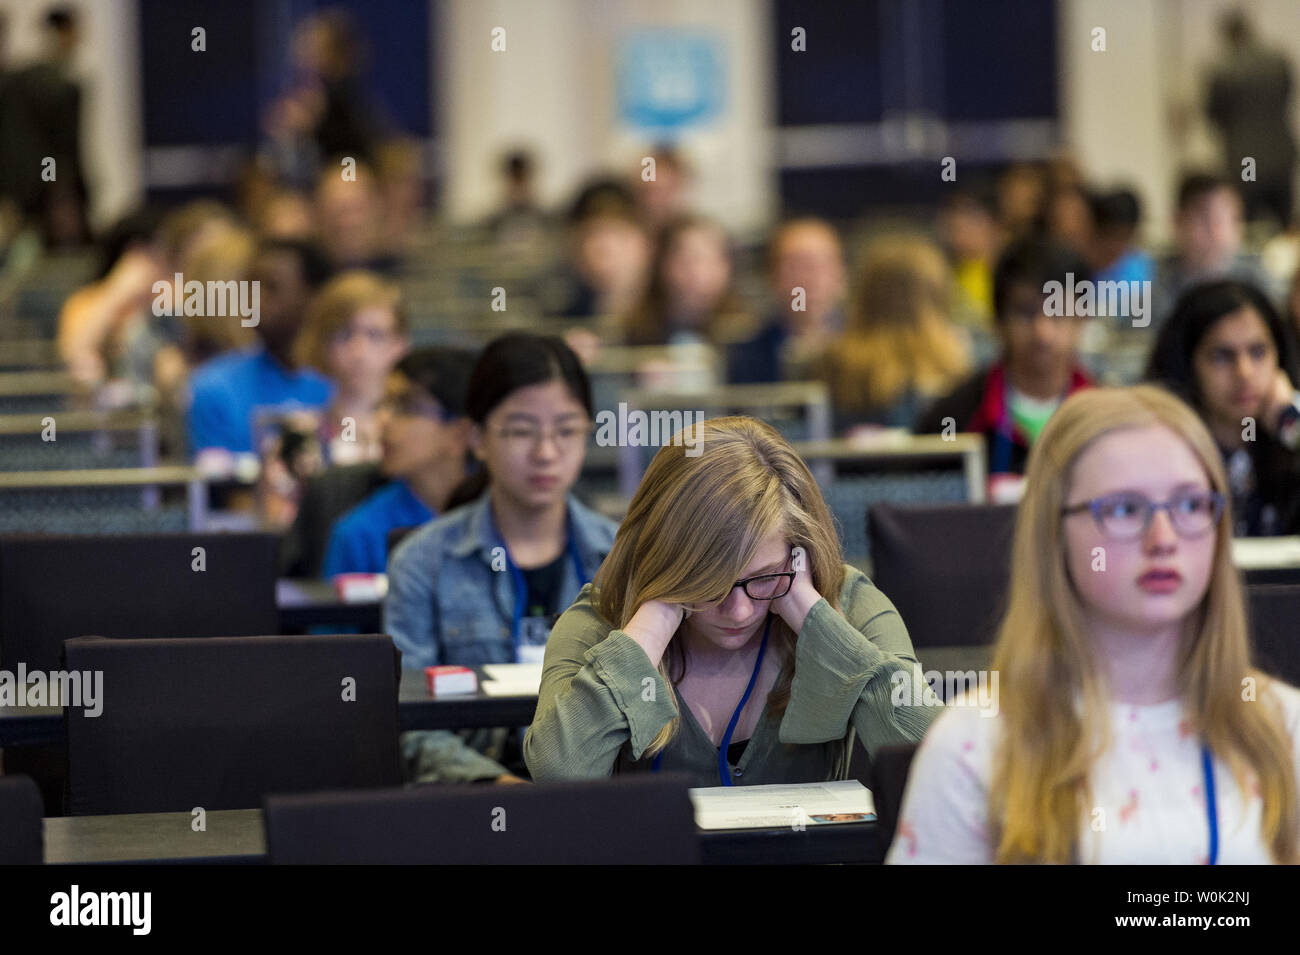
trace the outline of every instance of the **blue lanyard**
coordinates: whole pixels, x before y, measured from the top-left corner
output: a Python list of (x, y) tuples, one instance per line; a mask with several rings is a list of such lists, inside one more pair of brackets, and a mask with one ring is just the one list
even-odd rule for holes
[[(719, 747), (718, 763), (719, 777), (723, 786), (733, 786), (731, 775), (728, 771), (727, 752), (741, 713), (750, 697), (757, 680), (764, 657), (771, 626), (771, 615), (769, 615), (766, 622), (763, 636), (754, 668), (743, 696), (732, 715)], [(663, 749), (654, 758), (652, 772), (659, 772), (662, 763)]]
[(1202, 763), (1205, 785), (1206, 804), (1209, 830), (1209, 845), (1208, 864), (1212, 866), (1217, 864), (1217, 859), (1219, 846), (1215, 782), (1212, 757), (1208, 746), (1202, 745)]
[[(515, 563), (503, 539), (497, 531), (496, 536), (505, 554), (507, 565), (512, 577), (515, 598), (511, 631), (511, 638), (517, 656), (520, 636), (520, 628), (527, 606), (527, 583), (522, 570)], [(566, 549), (573, 565), (580, 588), (591, 581), (586, 574), (574, 535), (570, 532), (567, 537)]]

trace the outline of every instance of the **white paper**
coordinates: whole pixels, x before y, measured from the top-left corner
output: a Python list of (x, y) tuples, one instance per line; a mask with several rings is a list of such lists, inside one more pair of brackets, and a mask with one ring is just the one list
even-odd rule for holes
[(843, 822), (862, 822), (876, 819), (871, 792), (855, 779), (817, 783), (698, 788), (690, 790), (697, 825), (702, 829), (725, 829), (790, 827), (799, 828)]
[(539, 692), (543, 666), (541, 663), (517, 663), (513, 664), (486, 664), (482, 668), (486, 679), (481, 683), (481, 688), (484, 693), (491, 696), (537, 696)]

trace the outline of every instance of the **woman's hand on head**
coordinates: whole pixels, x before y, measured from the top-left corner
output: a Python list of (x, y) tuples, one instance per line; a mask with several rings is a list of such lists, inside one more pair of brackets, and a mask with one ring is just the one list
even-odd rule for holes
[(640, 605), (623, 631), (645, 651), (652, 665), (658, 666), (665, 650), (684, 618), (685, 611), (682, 605), (658, 600), (650, 600)]
[(788, 567), (795, 572), (796, 576), (790, 590), (784, 596), (773, 601), (773, 609), (786, 623), (796, 635), (800, 633), (807, 615), (811, 609), (822, 597), (813, 582), (807, 557), (802, 548), (795, 547)]

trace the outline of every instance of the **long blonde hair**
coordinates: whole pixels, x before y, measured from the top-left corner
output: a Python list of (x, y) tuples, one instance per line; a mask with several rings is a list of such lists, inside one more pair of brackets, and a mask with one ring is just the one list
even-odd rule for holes
[(927, 395), (945, 392), (970, 370), (970, 355), (965, 341), (950, 324), (952, 276), (948, 265), (938, 248), (921, 237), (898, 235), (879, 238), (868, 247), (859, 269), (849, 327), (826, 353), (824, 375), (838, 408), (865, 409), (891, 404), (910, 388)]
[[(749, 416), (709, 419), (684, 431), (657, 452), (640, 483), (610, 551), (593, 580), (593, 606), (613, 628), (623, 628), (642, 605), (651, 599), (683, 604), (723, 601), (750, 563), (765, 536), (781, 531), (792, 546), (803, 547), (814, 587), (835, 608), (845, 577), (841, 546), (831, 514), (807, 465), (773, 427)], [(778, 617), (773, 617), (770, 642), (783, 658), (782, 670), (768, 698), (770, 713), (781, 714), (788, 702), (794, 671), (795, 633)], [(681, 710), (672, 688), (685, 676), (679, 628), (659, 665), (674, 706)], [(656, 737), (646, 751), (652, 756), (669, 744), (681, 721), (677, 716)]]
[[(1001, 673), (1003, 731), (990, 789), (989, 813), (998, 863), (1077, 861), (1080, 834), (1090, 802), (1089, 770), (1109, 744), (1107, 679), (1086, 632), (1083, 607), (1067, 571), (1061, 509), (1069, 496), (1071, 475), (1079, 456), (1101, 436), (1120, 429), (1163, 426), (1182, 438), (1200, 461), (1212, 487), (1228, 500), (1229, 490), (1219, 454), (1205, 426), (1189, 407), (1159, 387), (1088, 389), (1068, 398), (1051, 418), (1030, 453), (1025, 494), (1018, 511), (1012, 557), (1011, 592), (995, 650), (994, 669)], [(1177, 676), (1178, 694), (1191, 727), (1217, 756), (1226, 760), (1243, 792), (1249, 771), (1258, 777), (1263, 799), (1261, 834), (1277, 862), (1296, 862), (1298, 829), (1295, 773), (1287, 730), (1269, 703), (1241, 706), (1245, 677), (1263, 690), (1271, 680), (1251, 666), (1243, 593), (1231, 556), (1230, 520), (1227, 507), (1217, 527), (1213, 565), (1207, 591), (1189, 623), (1189, 637)]]

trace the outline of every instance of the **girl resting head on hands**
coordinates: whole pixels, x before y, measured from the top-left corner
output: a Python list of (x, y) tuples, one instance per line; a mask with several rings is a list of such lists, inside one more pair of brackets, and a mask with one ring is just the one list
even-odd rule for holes
[(1161, 388), (1093, 389), (1070, 397), (1053, 416), (1031, 453), (1013, 546), (1010, 599), (994, 655), (1002, 692), (997, 714), (956, 706), (936, 722), (912, 766), (890, 862), (1200, 863), (1295, 862), (1298, 850), (1296, 741), (1300, 736), (1300, 692), (1252, 668), (1241, 585), (1231, 559), (1228, 488), (1220, 455), (1204, 425), (1190, 408)]
[(537, 779), (602, 776), (618, 771), (683, 770), (703, 786), (824, 780), (846, 776), (855, 731), (870, 751), (881, 744), (918, 740), (936, 711), (930, 706), (893, 706), (889, 675), (916, 662), (906, 629), (889, 600), (858, 571), (845, 565), (832, 517), (806, 464), (772, 427), (753, 418), (711, 419), (687, 429), (658, 451), (635, 494), (609, 555), (592, 583), (557, 623), (548, 644), (538, 710), (523, 747), (530, 770)]

